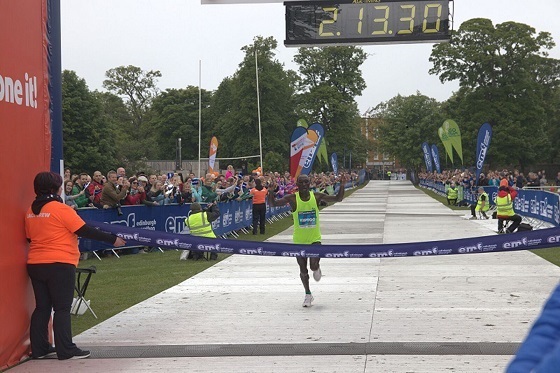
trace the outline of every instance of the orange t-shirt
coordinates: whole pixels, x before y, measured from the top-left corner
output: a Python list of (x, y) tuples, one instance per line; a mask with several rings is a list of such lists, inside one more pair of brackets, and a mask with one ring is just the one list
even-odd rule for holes
[(254, 188), (250, 190), (250, 194), (253, 195), (253, 204), (264, 204), (266, 200), (267, 192), (267, 188), (263, 188), (263, 189), (259, 191), (258, 189)]
[(25, 215), (25, 223), (26, 237), (31, 240), (28, 255), (27, 264), (65, 263), (77, 266), (79, 261), (80, 253), (78, 247), (78, 237), (74, 232), (81, 228), (85, 223), (73, 208), (63, 203), (54, 201), (45, 204), (38, 215), (34, 215), (30, 207)]

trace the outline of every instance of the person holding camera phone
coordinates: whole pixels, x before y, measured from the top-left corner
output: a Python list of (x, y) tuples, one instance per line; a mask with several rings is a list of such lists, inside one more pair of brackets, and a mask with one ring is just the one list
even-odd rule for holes
[(136, 177), (132, 177), (128, 179), (130, 187), (128, 195), (126, 196), (123, 204), (128, 205), (139, 205), (143, 204), (143, 203), (146, 198), (146, 193), (143, 186), (139, 184), (139, 182)]
[(124, 178), (122, 186), (118, 191), (117, 184), (117, 179), (118, 179), (116, 171), (112, 170), (107, 173), (107, 182), (104, 186), (102, 190), (100, 202), (104, 209), (116, 208), (118, 215), (122, 215), (121, 206), (120, 201), (125, 198), (127, 194), (130, 187), (129, 181)]
[(202, 202), (202, 191), (200, 179), (197, 178), (193, 178), (191, 183), (192, 189), (191, 187), (192, 196), (194, 201), (192, 202)]
[(182, 203), (189, 203), (196, 202), (192, 189), (193, 189), (192, 185), (190, 180), (187, 180), (187, 182), (183, 183), (183, 187), (181, 193), (181, 199)]

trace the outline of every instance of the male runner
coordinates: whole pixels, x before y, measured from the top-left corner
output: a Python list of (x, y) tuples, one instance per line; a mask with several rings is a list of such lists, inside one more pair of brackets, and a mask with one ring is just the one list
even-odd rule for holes
[[(337, 195), (330, 195), (318, 192), (312, 192), (309, 190), (310, 182), (308, 175), (299, 175), (296, 184), (299, 190), (294, 194), (289, 194), (279, 199), (275, 199), (274, 194), (276, 187), (275, 181), (272, 179), (268, 189), (268, 199), (270, 206), (283, 206), (289, 202), (293, 213), (294, 228), (293, 239), (294, 244), (321, 244), (321, 236), (319, 220), (319, 210), (318, 206), (321, 201), (330, 202), (338, 202), (343, 200), (344, 196), (344, 186), (347, 180), (345, 175), (341, 176), (340, 181), (340, 186)], [(300, 277), (306, 293), (302, 307), (311, 307), (311, 303), (314, 299), (311, 293), (309, 285), (309, 278), (307, 266), (308, 257), (297, 257), (297, 262), (300, 268)], [(309, 267), (313, 272), (314, 281), (320, 281), (322, 274), (319, 264), (320, 258), (309, 258)]]

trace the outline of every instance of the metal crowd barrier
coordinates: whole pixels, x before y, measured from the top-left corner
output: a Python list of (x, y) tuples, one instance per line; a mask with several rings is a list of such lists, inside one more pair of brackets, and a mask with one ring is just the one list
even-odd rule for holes
[[(514, 201), (514, 208), (515, 212), (524, 217), (534, 219), (551, 224), (556, 227), (560, 226), (560, 196), (556, 193), (548, 191), (531, 189), (518, 189), (518, 194)], [(472, 190), (459, 185), (458, 202), (464, 201), (469, 204), (474, 204), (477, 200), (477, 187)], [(446, 196), (446, 184), (429, 180), (420, 180), (420, 186), (435, 192), (443, 196)], [(484, 186), (485, 191), (489, 196), (491, 206), (495, 205), (494, 201), (498, 192), (498, 187), (492, 186)]]

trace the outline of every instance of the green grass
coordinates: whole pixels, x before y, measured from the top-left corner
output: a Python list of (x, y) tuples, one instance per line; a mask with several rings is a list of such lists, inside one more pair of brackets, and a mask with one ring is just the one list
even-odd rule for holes
[[(556, 248), (551, 248), (535, 250), (529, 250), (533, 253), (539, 256), (555, 265), (560, 266), (560, 247), (554, 247)], [(416, 188), (420, 190), (429, 196), (445, 205), (450, 208), (454, 210), (469, 210), (470, 212), (470, 207), (466, 207), (448, 206), (446, 198), (437, 194), (432, 191), (417, 186)]]
[(551, 248), (535, 250), (530, 251), (555, 265), (560, 266), (560, 247), (554, 247), (556, 248)]
[(220, 254), (217, 261), (194, 260), (179, 261), (180, 252), (175, 250), (166, 250), (162, 253), (158, 250), (146, 254), (122, 255), (118, 258), (114, 257), (102, 258), (101, 262), (95, 257), (79, 262), (79, 267), (88, 267), (93, 264), (97, 269), (97, 273), (93, 274), (87, 290), (85, 298), (91, 301), (91, 307), (97, 315), (97, 319), (88, 311), (82, 316), (73, 316), (72, 328), (74, 335), (78, 334), (138, 303), (171, 287), (176, 285), (213, 265), (228, 256)]
[[(96, 257), (80, 261), (79, 267), (84, 268), (94, 265), (97, 269), (97, 273), (93, 274), (85, 296), (86, 300), (91, 300), (91, 307), (98, 316), (97, 320), (88, 310), (84, 315), (72, 316), (72, 328), (74, 336), (119, 313), (130, 307), (186, 280), (229, 256), (224, 254), (219, 254), (217, 261), (200, 260), (196, 261), (190, 260), (183, 261), (179, 260), (180, 252), (175, 250), (166, 250), (162, 253), (158, 249), (146, 254), (122, 255), (118, 258), (114, 257), (102, 258), (101, 262)], [(266, 235), (241, 234), (239, 239), (250, 241), (263, 241), (285, 230), (293, 224), (292, 219), (288, 217), (271, 224), (266, 224)], [(345, 198), (363, 187), (361, 186), (345, 193)]]

